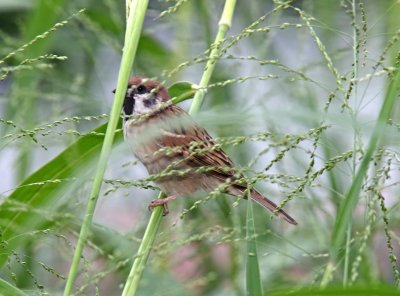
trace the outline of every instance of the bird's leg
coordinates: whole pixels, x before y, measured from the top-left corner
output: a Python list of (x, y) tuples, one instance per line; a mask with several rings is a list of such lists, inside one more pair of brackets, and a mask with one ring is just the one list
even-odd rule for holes
[(176, 199), (176, 196), (172, 195), (164, 198), (162, 198), (156, 199), (151, 201), (148, 207), (149, 210), (151, 210), (156, 207), (159, 206), (163, 206), (163, 216), (166, 216), (169, 212), (168, 206), (168, 202)]

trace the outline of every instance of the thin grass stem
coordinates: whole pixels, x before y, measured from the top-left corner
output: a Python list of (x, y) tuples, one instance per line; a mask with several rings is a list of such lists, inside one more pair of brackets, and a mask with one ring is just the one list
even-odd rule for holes
[(325, 280), (331, 277), (331, 274), (326, 274), (333, 271), (332, 267), (338, 256), (338, 254), (345, 238), (346, 229), (351, 221), (352, 213), (357, 203), (359, 197), (363, 182), (368, 170), (369, 164), (373, 159), (373, 155), (380, 143), (385, 131), (386, 124), (390, 118), (391, 112), (399, 92), (400, 84), (400, 72), (398, 68), (392, 77), (391, 77), (389, 86), (375, 126), (365, 153), (351, 186), (341, 206), (337, 215), (332, 237), (331, 257), (331, 261), (326, 268), (324, 278)]
[[(352, 75), (355, 82), (352, 87), (354, 92), (354, 106), (357, 106), (357, 90), (358, 68), (358, 38), (357, 17), (356, 5), (355, 0), (353, 0), (352, 3), (353, 32), (353, 73)], [(344, 267), (343, 274), (343, 286), (347, 285), (349, 277), (350, 255), (350, 251), (351, 245), (350, 243), (352, 238), (351, 234), (352, 230), (352, 224), (350, 220), (347, 227), (346, 239), (345, 250)], [(356, 123), (357, 109), (355, 112), (351, 112), (352, 114), (353, 128), (353, 152), (354, 150), (352, 161), (352, 178), (354, 179), (357, 167), (357, 158), (358, 156), (356, 152), (357, 150), (357, 139), (359, 134), (359, 130)], [(349, 97), (351, 91), (349, 89)]]

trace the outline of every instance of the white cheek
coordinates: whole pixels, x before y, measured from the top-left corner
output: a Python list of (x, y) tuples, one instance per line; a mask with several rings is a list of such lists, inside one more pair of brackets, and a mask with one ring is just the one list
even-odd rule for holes
[(141, 95), (136, 95), (135, 98), (134, 113), (147, 113), (158, 108), (159, 107), (159, 103), (158, 102), (155, 104), (149, 107), (146, 107), (144, 104), (144, 100), (149, 99), (149, 95), (147, 94), (143, 94)]
[(137, 99), (135, 100), (134, 111), (136, 113), (145, 113), (150, 111), (150, 109), (149, 108), (144, 106), (143, 100), (139, 99)]

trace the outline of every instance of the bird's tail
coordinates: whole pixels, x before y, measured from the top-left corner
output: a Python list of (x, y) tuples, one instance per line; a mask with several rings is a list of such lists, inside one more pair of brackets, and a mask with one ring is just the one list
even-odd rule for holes
[[(276, 204), (270, 200), (265, 197), (256, 190), (252, 188), (251, 193), (251, 199), (258, 204), (284, 219), (286, 221), (291, 224), (296, 225), (297, 225), (297, 222), (289, 215), (283, 210), (282, 209), (278, 209)], [(231, 187), (231, 191), (235, 191), (237, 190), (240, 191), (240, 190), (236, 188), (233, 190)], [(236, 195), (241, 195), (236, 192), (233, 194)]]
[(257, 190), (253, 189), (251, 192), (251, 197), (253, 201), (254, 201), (266, 209), (267, 209), (278, 215), (289, 223), (297, 226), (297, 222), (289, 215), (283, 210), (282, 209), (278, 209), (276, 204), (259, 193)]

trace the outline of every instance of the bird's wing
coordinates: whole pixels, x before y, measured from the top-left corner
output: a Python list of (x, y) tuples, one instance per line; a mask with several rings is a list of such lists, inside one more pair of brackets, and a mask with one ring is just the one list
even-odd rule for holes
[(162, 135), (159, 140), (160, 147), (169, 147), (173, 148), (180, 147), (177, 152), (189, 162), (192, 168), (202, 167), (210, 169), (207, 173), (213, 174), (218, 177), (224, 180), (229, 177), (233, 177), (235, 171), (233, 168), (234, 164), (224, 151), (215, 145), (213, 138), (208, 134), (206, 130), (194, 122), (189, 115), (182, 109), (175, 105), (171, 105), (163, 114), (164, 123)]

